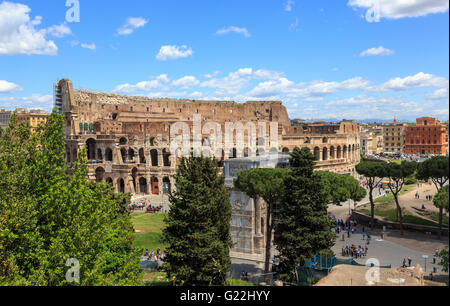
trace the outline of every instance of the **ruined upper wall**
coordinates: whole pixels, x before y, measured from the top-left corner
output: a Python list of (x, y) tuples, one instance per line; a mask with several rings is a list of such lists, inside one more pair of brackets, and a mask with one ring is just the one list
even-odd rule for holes
[(283, 105), (281, 101), (249, 101), (245, 103), (239, 103), (232, 101), (207, 101), (183, 99), (159, 98), (153, 98), (138, 96), (130, 96), (108, 93), (103, 93), (84, 90), (73, 90), (70, 80), (65, 79), (60, 81), (60, 87), (71, 88), (70, 94), (64, 96), (63, 107), (65, 113), (71, 113), (76, 116), (78, 120), (94, 122), (115, 118), (119, 121), (123, 122), (162, 121), (188, 121), (192, 120), (194, 114), (198, 114), (202, 116), (204, 120), (221, 122), (234, 121), (266, 121), (277, 122), (285, 126), (290, 126), (290, 120), (286, 109)]

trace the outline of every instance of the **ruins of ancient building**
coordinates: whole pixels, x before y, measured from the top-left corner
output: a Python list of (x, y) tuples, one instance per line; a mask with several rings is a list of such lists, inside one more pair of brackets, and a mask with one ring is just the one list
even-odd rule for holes
[[(204, 101), (168, 99), (158, 99), (94, 92), (83, 90), (74, 90), (71, 80), (64, 79), (55, 84), (55, 104), (64, 115), (67, 145), (66, 158), (69, 164), (74, 162), (82, 149), (86, 146), (89, 163), (89, 175), (92, 180), (109, 182), (117, 192), (130, 192), (136, 195), (145, 195), (155, 203), (162, 203), (175, 184), (173, 176), (176, 171), (178, 159), (170, 150), (171, 139), (170, 128), (174, 123), (185, 122), (192, 128), (194, 115), (200, 116), (203, 123), (216, 122), (225, 129), (226, 122), (252, 122), (258, 124), (267, 124), (265, 140), (258, 138), (259, 147), (263, 144), (264, 150), (270, 150), (270, 124), (278, 123), (278, 152), (291, 152), (296, 147), (308, 147), (318, 160), (317, 169), (355, 175), (355, 166), (360, 162), (360, 137), (358, 124), (348, 121), (332, 125), (321, 122), (310, 124), (294, 125), (289, 118), (286, 108), (278, 101), (240, 103), (225, 101)], [(224, 160), (240, 157), (235, 148), (231, 150), (224, 150), (220, 162), (222, 167)], [(251, 152), (246, 148), (243, 157), (261, 152)]]

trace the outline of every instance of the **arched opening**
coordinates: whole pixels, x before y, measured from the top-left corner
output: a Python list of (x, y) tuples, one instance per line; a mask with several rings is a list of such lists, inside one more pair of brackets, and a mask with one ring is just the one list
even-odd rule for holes
[(289, 153), (290, 152), (289, 148), (283, 148), (282, 152), (285, 153)]
[(330, 157), (331, 159), (335, 159), (336, 158), (335, 153), (335, 149), (333, 145), (330, 149)]
[(126, 163), (127, 157), (127, 152), (125, 148), (123, 148), (119, 151), (121, 152), (121, 157), (124, 163)]
[(232, 155), (231, 153), (230, 159), (234, 159), (237, 158), (237, 149), (235, 148), (232, 149)]
[(134, 189), (135, 193), (137, 193), (137, 176), (138, 170), (137, 168), (133, 168), (132, 171), (132, 182)]
[(75, 162), (78, 158), (78, 154), (77, 149), (73, 149), (72, 154), (72, 161)]
[(226, 151), (222, 150), (220, 158), (218, 160), (218, 165), (220, 168), (224, 167), (225, 152)]
[(311, 139), (308, 137), (306, 138), (304, 143), (306, 144), (310, 144), (311, 143)]
[(165, 167), (169, 167), (171, 166), (170, 157), (171, 155), (169, 150), (168, 149), (164, 149), (163, 152), (163, 163)]
[(70, 151), (67, 151), (66, 154), (66, 159), (67, 163), (70, 163), (71, 161), (71, 156)]
[(343, 158), (347, 159), (345, 158), (349, 157), (347, 155), (347, 148), (346, 144), (343, 148)]
[(164, 177), (163, 182), (163, 193), (166, 194), (170, 194), (171, 192), (171, 186), (170, 179), (168, 177)]
[(159, 195), (159, 182), (157, 178), (156, 177), (152, 177), (151, 179), (152, 193), (154, 195)]
[(147, 181), (145, 178), (140, 178), (139, 181), (139, 189), (141, 194), (148, 194), (148, 190)]
[(342, 151), (341, 146), (338, 146), (337, 149), (337, 159), (341, 159), (342, 157)]
[(323, 154), (322, 158), (323, 156), (323, 161), (327, 161), (328, 159), (328, 148), (324, 147), (326, 148), (323, 148)]
[(132, 162), (134, 161), (135, 153), (134, 149), (130, 148), (129, 147), (128, 154), (128, 159), (131, 163)]
[(113, 160), (113, 153), (111, 149), (109, 148), (107, 148), (105, 152), (106, 161), (112, 162)]
[(97, 168), (95, 172), (96, 180), (97, 183), (102, 182), (104, 178), (105, 170), (104, 168), (100, 167), (98, 168)]
[(106, 181), (106, 183), (112, 186), (113, 184), (113, 179), (111, 178), (107, 178)]
[(99, 160), (103, 160), (103, 154), (101, 149), (99, 148), (97, 151), (97, 159)]
[(94, 139), (88, 139), (86, 143), (87, 147), (87, 154), (88, 160), (95, 160), (96, 148), (96, 143)]
[(151, 156), (152, 166), (155, 167), (157, 167), (159, 165), (158, 160), (158, 151), (155, 149), (154, 149), (150, 151)]
[(321, 156), (321, 152), (320, 148), (316, 147), (315, 147), (314, 151), (314, 155), (317, 161), (320, 161)]
[(120, 145), (122, 146), (127, 144), (127, 139), (125, 138), (121, 138), (119, 142)]
[(155, 138), (154, 137), (150, 139), (150, 146), (154, 146), (155, 142)]
[(328, 138), (326, 137), (325, 136), (322, 140), (323, 143), (328, 143)]
[(140, 164), (146, 164), (145, 152), (143, 148), (142, 147), (139, 151), (139, 156)]
[(118, 181), (118, 189), (120, 193), (125, 193), (125, 183), (123, 179), (121, 177)]

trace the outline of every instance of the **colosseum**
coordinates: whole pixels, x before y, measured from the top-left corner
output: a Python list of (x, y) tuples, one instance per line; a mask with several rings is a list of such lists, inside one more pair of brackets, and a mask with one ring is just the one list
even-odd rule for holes
[[(290, 120), (286, 109), (280, 101), (264, 101), (240, 103), (226, 101), (200, 101), (169, 99), (159, 99), (94, 92), (83, 90), (74, 90), (72, 82), (67, 79), (61, 79), (55, 86), (55, 105), (64, 115), (67, 145), (66, 158), (69, 165), (77, 159), (79, 151), (86, 147), (89, 163), (89, 175), (92, 180), (108, 182), (114, 186), (116, 192), (131, 192), (135, 197), (144, 196), (154, 203), (162, 203), (167, 201), (167, 197), (174, 185), (174, 180), (178, 159), (170, 150), (170, 126), (178, 122), (186, 122), (191, 128), (194, 115), (201, 116), (203, 122), (217, 122), (222, 125), (228, 122), (240, 121), (270, 124), (278, 123), (278, 152), (290, 152), (296, 147), (308, 147), (317, 159), (317, 170), (326, 170), (344, 174), (355, 175), (355, 166), (360, 162), (360, 142), (359, 125), (351, 121), (329, 124), (318, 122), (310, 124), (296, 120)], [(236, 158), (236, 149), (224, 153), (220, 162), (222, 167), (224, 160)], [(270, 136), (267, 132), (267, 144)]]

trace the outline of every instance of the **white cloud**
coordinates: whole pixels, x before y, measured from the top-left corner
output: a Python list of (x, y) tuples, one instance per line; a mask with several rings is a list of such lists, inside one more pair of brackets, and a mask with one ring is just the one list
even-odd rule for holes
[(382, 46), (381, 46), (377, 48), (371, 48), (362, 52), (362, 53), (359, 55), (363, 57), (368, 56), (376, 56), (374, 55), (386, 56), (395, 54), (395, 52), (396, 51), (385, 48)]
[(116, 86), (112, 91), (112, 92), (119, 93), (129, 93), (141, 91), (151, 91), (155, 90), (170, 89), (167, 85), (170, 81), (165, 73), (160, 75), (152, 80), (140, 82), (134, 85), (131, 85), (127, 83)]
[(201, 83), (193, 76), (186, 76), (184, 77), (179, 79), (172, 82), (173, 85), (175, 86), (179, 86), (185, 89), (199, 85)]
[(52, 26), (45, 30), (45, 32), (52, 36), (59, 38), (61, 38), (67, 35), (71, 35), (72, 33), (71, 29), (67, 26), (66, 22), (64, 22), (64, 23), (60, 25), (56, 25)]
[(295, 23), (292, 23), (289, 28), (290, 31), (298, 31), (299, 25), (299, 20), (297, 16), (296, 19)]
[(449, 98), (449, 88), (443, 88), (427, 95), (426, 96), (427, 99), (434, 100), (444, 100), (444, 99), (448, 100)]
[(372, 91), (378, 92), (397, 91), (401, 91), (416, 88), (433, 87), (440, 88), (444, 87), (448, 87), (449, 82), (447, 79), (430, 74), (421, 72), (412, 76), (408, 76), (404, 78), (396, 78), (392, 79), (385, 83), (379, 86), (372, 87), (368, 87), (367, 90)]
[(218, 35), (224, 35), (232, 32), (244, 35), (244, 37), (248, 38), (251, 36), (249, 32), (246, 28), (242, 28), (234, 26), (230, 26), (230, 27), (219, 30), (215, 33)]
[(136, 29), (143, 27), (149, 22), (145, 19), (141, 17), (131, 17), (127, 19), (125, 24), (117, 30), (117, 34), (120, 35), (129, 35), (133, 33)]
[(11, 93), (20, 91), (24, 90), (21, 87), (16, 84), (4, 80), (0, 80), (0, 93)]
[(248, 86), (253, 74), (253, 68), (242, 68), (237, 71), (229, 73), (226, 77), (220, 78), (213, 78), (200, 84), (201, 87), (211, 88), (216, 89), (215, 95), (218, 96), (225, 97), (235, 95)]
[(348, 5), (356, 9), (367, 9), (368, 13), (372, 10), (378, 12), (379, 18), (393, 19), (397, 19), (409, 17), (418, 17), (430, 14), (443, 13), (449, 10), (449, 0), (349, 0)]
[[(56, 55), (58, 50), (56, 44), (50, 40), (46, 40), (46, 35), (49, 30), (38, 30), (34, 27), (41, 23), (43, 17), (37, 16), (32, 21), (29, 15), (31, 9), (25, 5), (5, 1), (5, 2), (0, 3), (0, 54), (11, 55), (23, 54), (30, 55), (34, 54), (45, 55)], [(62, 35), (61, 28), (59, 33), (55, 28), (50, 32), (57, 35)], [(62, 29), (63, 32), (68, 30)]]
[(212, 78), (216, 76), (222, 72), (219, 71), (215, 71), (212, 73), (204, 75), (204, 77), (210, 79), (208, 78)]
[(193, 52), (191, 48), (189, 48), (185, 45), (180, 46), (172, 45), (164, 45), (166, 46), (162, 46), (157, 56), (156, 55), (156, 59), (162, 61), (173, 60), (181, 58), (185, 58), (189, 57), (193, 55)]
[(96, 44), (94, 43), (90, 44), (82, 43), (81, 46), (83, 48), (89, 49), (95, 51), (96, 49)]
[(284, 73), (276, 71), (272, 71), (263, 69), (258, 69), (260, 70), (255, 71), (253, 75), (254, 75), (254, 78), (259, 79), (264, 79), (269, 80), (278, 79), (285, 75), (284, 74)]
[(293, 5), (295, 5), (295, 2), (292, 0), (288, 0), (285, 4), (285, 11), (290, 12), (292, 11)]
[(51, 111), (53, 107), (53, 95), (48, 95), (34, 94), (29, 97), (0, 97), (0, 103), (1, 107), (8, 109), (13, 110), (17, 108), (28, 108), (26, 109), (39, 108), (44, 109), (47, 111)]
[[(442, 101), (441, 97), (448, 95), (448, 82), (445, 78), (419, 73), (415, 76), (394, 79), (376, 86), (372, 86), (370, 81), (362, 77), (355, 77), (339, 81), (315, 80), (304, 82), (297, 82), (289, 79), (281, 72), (263, 69), (241, 68), (219, 77), (217, 73), (204, 76), (185, 76), (172, 81), (165, 75), (132, 85), (128, 84), (118, 85), (114, 91), (126, 93), (145, 91), (150, 97), (181, 97), (199, 100), (244, 102), (249, 101), (282, 101), (288, 109), (290, 115), (306, 118), (335, 119), (392, 119), (393, 113), (401, 114), (408, 118), (415, 118), (422, 115), (433, 116), (445, 119), (444, 110), (448, 101)], [(426, 85), (433, 87), (440, 85), (439, 90), (427, 96), (434, 101), (427, 101), (425, 96), (418, 97), (407, 90)], [(401, 96), (384, 96), (380, 92), (396, 92), (404, 89), (410, 98), (406, 100)], [(417, 97), (418, 101), (413, 100)]]

